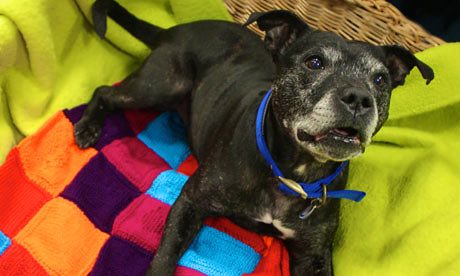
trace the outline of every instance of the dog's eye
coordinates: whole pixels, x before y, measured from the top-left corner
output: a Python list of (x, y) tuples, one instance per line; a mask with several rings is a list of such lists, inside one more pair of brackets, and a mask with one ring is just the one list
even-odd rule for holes
[(306, 64), (309, 69), (316, 70), (324, 69), (323, 63), (322, 59), (318, 56), (311, 56), (306, 60)]
[(376, 76), (375, 74), (373, 81), (376, 86), (381, 87), (385, 84), (385, 79), (383, 75), (381, 74), (377, 74)]

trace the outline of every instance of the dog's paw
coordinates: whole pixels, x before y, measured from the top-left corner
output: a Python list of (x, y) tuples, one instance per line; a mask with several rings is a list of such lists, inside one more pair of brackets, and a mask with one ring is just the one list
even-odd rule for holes
[(100, 125), (83, 121), (79, 121), (74, 127), (74, 131), (75, 141), (78, 146), (82, 149), (84, 149), (94, 145), (98, 140), (100, 136), (102, 131), (102, 127)]

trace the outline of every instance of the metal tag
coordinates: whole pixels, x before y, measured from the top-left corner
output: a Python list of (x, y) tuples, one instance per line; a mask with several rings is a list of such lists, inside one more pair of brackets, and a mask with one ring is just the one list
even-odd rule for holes
[(307, 218), (314, 212), (317, 207), (316, 205), (310, 205), (299, 214), (299, 218), (303, 220)]
[(312, 201), (309, 206), (305, 209), (299, 214), (299, 218), (303, 220), (308, 218), (315, 210), (321, 206), (321, 200), (316, 199)]

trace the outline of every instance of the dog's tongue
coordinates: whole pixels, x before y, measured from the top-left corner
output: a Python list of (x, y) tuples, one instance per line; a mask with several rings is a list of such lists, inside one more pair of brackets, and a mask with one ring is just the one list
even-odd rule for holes
[(315, 142), (321, 141), (322, 140), (327, 137), (327, 133), (325, 134), (321, 134), (314, 136)]
[(348, 136), (351, 134), (345, 130), (338, 128), (331, 131), (334, 132), (340, 135), (344, 136)]

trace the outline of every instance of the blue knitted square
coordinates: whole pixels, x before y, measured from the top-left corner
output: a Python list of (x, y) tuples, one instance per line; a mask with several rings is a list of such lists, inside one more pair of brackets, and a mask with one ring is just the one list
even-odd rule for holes
[(204, 226), (200, 231), (188, 249), (180, 259), (178, 264), (201, 272), (207, 275), (232, 276), (241, 275), (253, 272), (260, 260), (261, 256), (254, 249), (242, 242), (218, 230), (208, 226)]
[(163, 172), (154, 180), (152, 185), (146, 193), (152, 197), (157, 199), (171, 206), (176, 200), (180, 194), (183, 187), (188, 178), (189, 177), (178, 172), (172, 170), (168, 170)]
[(160, 115), (149, 124), (144, 131), (138, 134), (138, 138), (145, 144), (162, 158), (174, 169), (178, 168), (191, 152), (187, 142), (187, 133), (182, 121), (176, 112), (165, 112)]
[(2, 255), (11, 244), (11, 240), (1, 231), (0, 232), (0, 256)]

